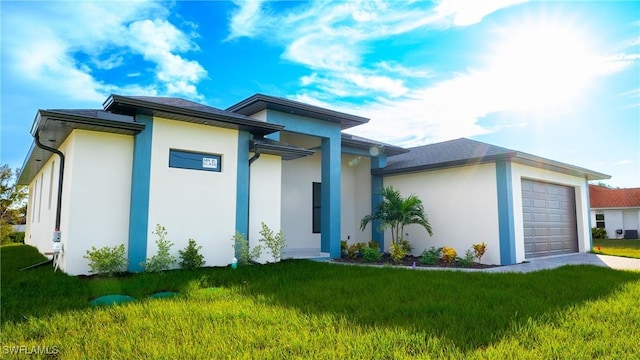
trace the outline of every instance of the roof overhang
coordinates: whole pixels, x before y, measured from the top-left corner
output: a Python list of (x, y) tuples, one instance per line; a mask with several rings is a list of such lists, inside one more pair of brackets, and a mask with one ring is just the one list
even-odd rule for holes
[(256, 153), (281, 156), (283, 160), (292, 160), (312, 155), (316, 152), (314, 150), (306, 149), (268, 139), (254, 139), (250, 141), (250, 151)]
[[(34, 120), (31, 130), (32, 137), (38, 134), (41, 142), (45, 145), (56, 149), (60, 147), (72, 131), (76, 129), (130, 135), (137, 133), (144, 129), (145, 124), (133, 122), (133, 117), (109, 113), (102, 110), (79, 111), (51, 110), (39, 110)], [(53, 154), (48, 151), (37, 147), (34, 141), (29, 151), (18, 177), (18, 184), (27, 185), (40, 170)], [(94, 115), (86, 115), (90, 112)]]
[(133, 116), (140, 114), (159, 117), (181, 121), (237, 130), (248, 132), (260, 137), (282, 130), (283, 126), (264, 122), (239, 114), (223, 111), (216, 113), (158, 103), (135, 98), (112, 94), (103, 104), (105, 110)]
[(456, 167), (492, 163), (498, 161), (511, 161), (515, 163), (574, 176), (584, 178), (589, 181), (611, 179), (610, 175), (605, 174), (579, 167), (547, 159), (524, 153), (515, 151), (503, 154), (464, 159), (452, 161), (422, 165), (413, 167), (398, 168), (390, 169), (381, 168), (372, 170), (372, 174), (377, 175), (390, 175), (442, 169)]
[[(350, 148), (362, 150), (371, 153), (373, 148), (377, 149), (381, 153), (383, 153), (389, 156), (397, 155), (409, 152), (409, 150), (404, 148), (381, 142), (360, 137), (345, 133), (341, 133), (341, 144), (343, 148)], [(372, 156), (376, 156), (373, 153)]]
[(370, 119), (324, 108), (295, 101), (287, 99), (260, 94), (256, 94), (228, 108), (227, 111), (250, 116), (266, 109), (326, 121), (340, 124), (342, 130), (367, 123)]

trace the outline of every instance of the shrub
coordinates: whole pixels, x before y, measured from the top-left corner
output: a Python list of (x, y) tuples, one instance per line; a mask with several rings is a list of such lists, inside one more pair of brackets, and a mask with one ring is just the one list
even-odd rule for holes
[(152, 272), (157, 272), (167, 270), (176, 262), (176, 258), (169, 253), (170, 249), (174, 244), (166, 238), (167, 232), (165, 228), (158, 224), (155, 231), (152, 233), (158, 236), (156, 242), (158, 249), (157, 254), (148, 259), (141, 264), (145, 271)]
[(399, 244), (393, 243), (392, 243), (390, 247), (390, 255), (392, 259), (395, 263), (398, 263), (402, 261), (407, 254), (405, 247)]
[(107, 247), (107, 246), (97, 249), (93, 245), (90, 252), (88, 249), (84, 258), (89, 260), (90, 273), (96, 273), (100, 275), (104, 275), (111, 276), (117, 273), (123, 272), (127, 265), (127, 260), (125, 256), (125, 249), (124, 244), (112, 247)]
[(408, 240), (404, 239), (402, 239), (399, 243), (399, 244), (403, 249), (406, 255), (411, 253), (413, 249), (412, 246)]
[(348, 255), (347, 254), (347, 252), (348, 244), (346, 240), (341, 240), (341, 254), (344, 256)]
[(469, 267), (473, 264), (476, 257), (476, 256), (475, 252), (471, 250), (467, 250), (464, 257), (461, 257), (457, 258), (457, 259), (462, 267)]
[(180, 267), (184, 269), (195, 269), (203, 266), (205, 262), (204, 260), (204, 256), (198, 252), (202, 249), (202, 246), (197, 246), (195, 239), (189, 239), (187, 247), (183, 250), (179, 250), (180, 260)]
[(364, 243), (356, 243), (349, 245), (347, 248), (347, 256), (352, 259), (357, 257), (366, 246), (366, 244)]
[(486, 250), (486, 246), (487, 246), (485, 242), (484, 242), (477, 244), (473, 244), (472, 247), (473, 250), (475, 255), (475, 258), (477, 258), (478, 262), (481, 262), (481, 259), (484, 254), (485, 254)]
[(263, 237), (258, 241), (266, 243), (264, 244), (270, 251), (274, 261), (280, 261), (282, 258), (282, 254), (284, 249), (286, 245), (286, 241), (285, 236), (281, 229), (275, 236), (273, 232), (263, 221), (261, 224), (262, 230), (258, 233)]
[(382, 256), (382, 255), (377, 248), (367, 247), (365, 247), (361, 249), (361, 253), (363, 258), (365, 262), (375, 262), (380, 260)]
[(456, 260), (457, 254), (456, 250), (454, 248), (446, 246), (442, 248), (442, 260), (450, 264), (454, 262)]
[(431, 248), (424, 250), (422, 254), (421, 253), (420, 261), (422, 264), (429, 265), (434, 265), (438, 264), (441, 257), (442, 247), (438, 248), (436, 248), (432, 246)]
[(601, 228), (593, 227), (592, 230), (592, 238), (597, 239), (606, 239), (607, 237), (607, 233), (605, 228)]
[(240, 265), (244, 265), (248, 264), (252, 261), (256, 261), (261, 256), (262, 252), (262, 246), (259, 245), (255, 246), (251, 249), (250, 248), (248, 240), (242, 233), (238, 232), (237, 231), (232, 240), (234, 242), (233, 246), (236, 251), (236, 256)]
[(368, 245), (369, 248), (375, 249), (379, 251), (380, 249), (379, 243), (377, 241), (373, 240), (369, 242)]

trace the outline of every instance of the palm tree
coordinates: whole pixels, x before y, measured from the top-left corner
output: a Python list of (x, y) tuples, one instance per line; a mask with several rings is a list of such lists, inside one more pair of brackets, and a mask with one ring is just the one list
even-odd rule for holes
[(412, 194), (405, 198), (402, 197), (399, 191), (390, 186), (383, 188), (381, 194), (384, 200), (378, 204), (373, 214), (365, 216), (361, 221), (360, 227), (363, 231), (370, 221), (380, 221), (379, 229), (383, 231), (387, 229), (391, 229), (392, 243), (399, 244), (402, 240), (402, 236), (405, 226), (411, 224), (417, 224), (422, 226), (432, 236), (432, 230), (425, 213), (422, 201), (416, 195)]

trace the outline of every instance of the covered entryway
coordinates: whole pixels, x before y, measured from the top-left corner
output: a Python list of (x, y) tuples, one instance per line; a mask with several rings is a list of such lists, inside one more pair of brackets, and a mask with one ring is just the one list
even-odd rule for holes
[(529, 258), (578, 252), (578, 242), (576, 216), (575, 190), (571, 187), (531, 180), (522, 179), (522, 201), (524, 234), (525, 258)]

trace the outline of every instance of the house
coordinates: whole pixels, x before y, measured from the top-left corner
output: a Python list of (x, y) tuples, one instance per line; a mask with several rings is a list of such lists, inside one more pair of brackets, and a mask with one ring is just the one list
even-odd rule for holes
[(59, 268), (71, 274), (83, 274), (89, 271), (85, 253), (90, 248), (125, 244), (130, 271), (139, 271), (141, 262), (157, 252), (153, 231), (158, 223), (166, 228), (175, 253), (193, 237), (201, 247), (207, 266), (228, 265), (234, 256), (231, 238), (237, 232), (247, 235), (251, 245), (256, 245), (262, 221), (274, 230), (282, 229), (288, 239), (284, 257), (340, 257), (340, 241), (356, 242), (378, 241), (386, 250), (390, 239), (373, 224), (361, 232), (359, 222), (380, 200), (381, 186), (392, 185), (406, 195), (413, 193), (421, 197), (435, 234), (431, 238), (419, 227), (408, 226), (405, 236), (413, 243), (415, 254), (431, 246), (452, 246), (462, 253), (478, 242), (486, 242), (488, 246), (483, 262), (497, 264), (514, 264), (533, 257), (588, 251), (591, 245), (587, 181), (610, 178), (598, 172), (467, 139), (461, 139), (409, 149), (347, 134), (342, 131), (366, 123), (369, 119), (281, 98), (256, 94), (224, 110), (177, 98), (111, 95), (98, 110), (38, 110), (30, 133), (35, 137), (18, 180), (29, 187), (29, 209), (25, 242), (46, 253), (52, 250), (52, 234), (57, 228), (63, 249)]
[(589, 188), (590, 194), (591, 222), (594, 227), (606, 229), (608, 238), (638, 239), (640, 230), (640, 188), (632, 188), (614, 189), (590, 184)]

